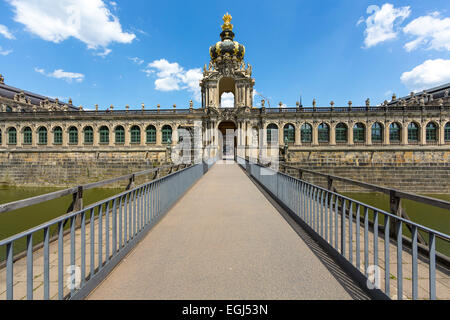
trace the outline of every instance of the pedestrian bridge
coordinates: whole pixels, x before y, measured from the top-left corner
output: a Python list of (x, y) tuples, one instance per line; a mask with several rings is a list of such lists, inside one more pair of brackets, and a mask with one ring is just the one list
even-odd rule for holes
[[(221, 299), (388, 299), (450, 299), (450, 279), (447, 267), (436, 264), (436, 238), (449, 242), (450, 237), (307, 182), (238, 158), (238, 162), (226, 161), (191, 166), (45, 224), (0, 242), (0, 248), (6, 247), (6, 261), (0, 272), (0, 299)], [(14, 256), (14, 242), (26, 238), (26, 254), (19, 257)], [(419, 231), (429, 240), (429, 251), (420, 250), (417, 241)], [(405, 244), (402, 231), (407, 224), (412, 231), (411, 247)], [(33, 246), (33, 235), (40, 232), (44, 234), (42, 246)], [(392, 237), (388, 228), (393, 225), (397, 235)], [(58, 233), (58, 237), (50, 237), (52, 227)]]

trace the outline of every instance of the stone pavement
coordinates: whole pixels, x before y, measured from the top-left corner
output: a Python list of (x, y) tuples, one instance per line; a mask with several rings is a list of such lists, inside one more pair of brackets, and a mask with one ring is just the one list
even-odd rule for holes
[(255, 185), (235, 163), (215, 165), (203, 178), (196, 183), (168, 214), (90, 295), (89, 299), (285, 299), (368, 299), (367, 295), (303, 232), (302, 236), (280, 214)]

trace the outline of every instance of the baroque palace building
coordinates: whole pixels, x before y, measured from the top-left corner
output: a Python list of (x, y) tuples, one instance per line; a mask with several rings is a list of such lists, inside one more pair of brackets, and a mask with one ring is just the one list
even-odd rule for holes
[[(63, 152), (67, 155), (82, 153), (109, 154), (113, 152), (130, 154), (134, 156), (161, 162), (166, 159), (169, 145), (176, 146), (180, 141), (181, 131), (188, 132), (191, 139), (198, 138), (194, 143), (195, 157), (215, 156), (234, 151), (241, 156), (259, 157), (265, 148), (277, 142), (281, 146), (288, 146), (288, 160), (296, 162), (311, 158), (311, 152), (346, 152), (353, 158), (356, 152), (368, 153), (389, 151), (434, 152), (441, 151), (440, 155), (450, 156), (450, 84), (445, 85), (397, 99), (394, 94), (391, 101), (378, 106), (371, 106), (368, 98), (365, 106), (353, 106), (351, 101), (347, 106), (337, 107), (332, 101), (328, 107), (319, 107), (314, 100), (312, 107), (304, 107), (297, 102), (295, 107), (283, 107), (267, 108), (263, 99), (259, 108), (254, 107), (253, 92), (255, 81), (252, 77), (252, 66), (244, 63), (245, 47), (235, 41), (231, 16), (227, 14), (224, 19), (220, 41), (210, 47), (211, 61), (203, 69), (203, 78), (200, 82), (202, 101), (202, 108), (194, 108), (191, 100), (189, 108), (178, 108), (174, 106), (168, 109), (156, 108), (148, 109), (144, 104), (138, 109), (115, 110), (113, 106), (106, 110), (87, 111), (72, 105), (72, 101), (64, 103), (6, 85), (4, 79), (0, 74), (0, 152), (11, 154), (24, 153), (54, 153)], [(221, 108), (221, 97), (223, 93), (234, 93), (234, 108)], [(219, 132), (225, 132), (228, 128), (237, 134), (231, 139), (224, 139), (230, 143), (222, 142)], [(278, 156), (278, 147), (274, 155), (273, 151), (269, 156)]]

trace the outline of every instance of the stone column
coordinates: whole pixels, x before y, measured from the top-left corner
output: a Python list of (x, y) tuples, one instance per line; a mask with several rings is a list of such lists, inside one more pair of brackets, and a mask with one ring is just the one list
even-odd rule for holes
[(439, 124), (438, 133), (439, 134), (438, 139), (440, 145), (445, 145), (445, 127), (446, 123), (445, 121), (441, 121)]
[(279, 144), (280, 146), (284, 146), (284, 124), (282, 123), (279, 124), (278, 134)]
[(401, 132), (402, 140), (401, 144), (403, 145), (407, 145), (408, 143), (408, 124), (402, 124), (402, 130)]
[(353, 129), (355, 124), (352, 122), (348, 124), (348, 144), (350, 145), (354, 145), (354, 134)]
[(59, 146), (66, 147), (68, 146), (68, 133), (69, 135), (68, 130), (69, 126), (65, 125), (66, 126), (61, 126), (62, 132), (62, 144)]
[(423, 145), (427, 144), (426, 143), (426, 123), (422, 123), (420, 129), (420, 143)]
[(162, 144), (162, 131), (161, 133), (162, 128), (160, 124), (156, 125), (156, 144), (157, 146), (161, 146)]
[(336, 125), (332, 125), (334, 126), (330, 126), (330, 145), (336, 145)]
[(178, 144), (179, 138), (178, 129), (176, 124), (173, 126), (175, 127), (173, 131), (172, 132), (172, 145), (174, 146)]
[(318, 125), (314, 124), (312, 126), (312, 134), (313, 138), (312, 141), (313, 141), (312, 145), (316, 146), (319, 145), (318, 138)]
[(385, 146), (386, 145), (390, 145), (390, 141), (389, 128), (390, 124), (389, 123), (385, 123), (384, 128), (384, 134), (383, 138)]
[[(95, 125), (92, 126), (93, 130), (93, 146), (99, 146), (99, 131), (97, 130), (101, 129), (97, 126)], [(109, 141), (110, 143), (111, 141), (111, 135)]]
[(301, 133), (300, 131), (301, 127), (299, 123), (296, 123), (295, 128), (295, 145), (300, 145), (298, 146), (302, 145), (301, 140)]
[(125, 136), (125, 141), (124, 146), (130, 146), (130, 137), (131, 139), (130, 130), (130, 126), (131, 125), (127, 124), (125, 126), (124, 124)]
[(367, 145), (372, 145), (372, 134), (371, 134), (372, 132), (371, 127), (373, 124), (368, 123), (366, 124), (365, 133), (365, 140)]
[(38, 127), (34, 128), (30, 126), (30, 127), (32, 130), (32, 142), (31, 146), (34, 147), (38, 146), (37, 145), (38, 139), (38, 131), (37, 133)]

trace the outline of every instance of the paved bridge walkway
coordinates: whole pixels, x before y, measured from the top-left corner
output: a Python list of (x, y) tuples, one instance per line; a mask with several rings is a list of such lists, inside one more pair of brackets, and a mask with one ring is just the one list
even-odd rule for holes
[(167, 215), (91, 294), (89, 299), (316, 299), (368, 299), (364, 293), (302, 230), (272, 204), (239, 166), (234, 164), (216, 164), (202, 179), (198, 181)]

